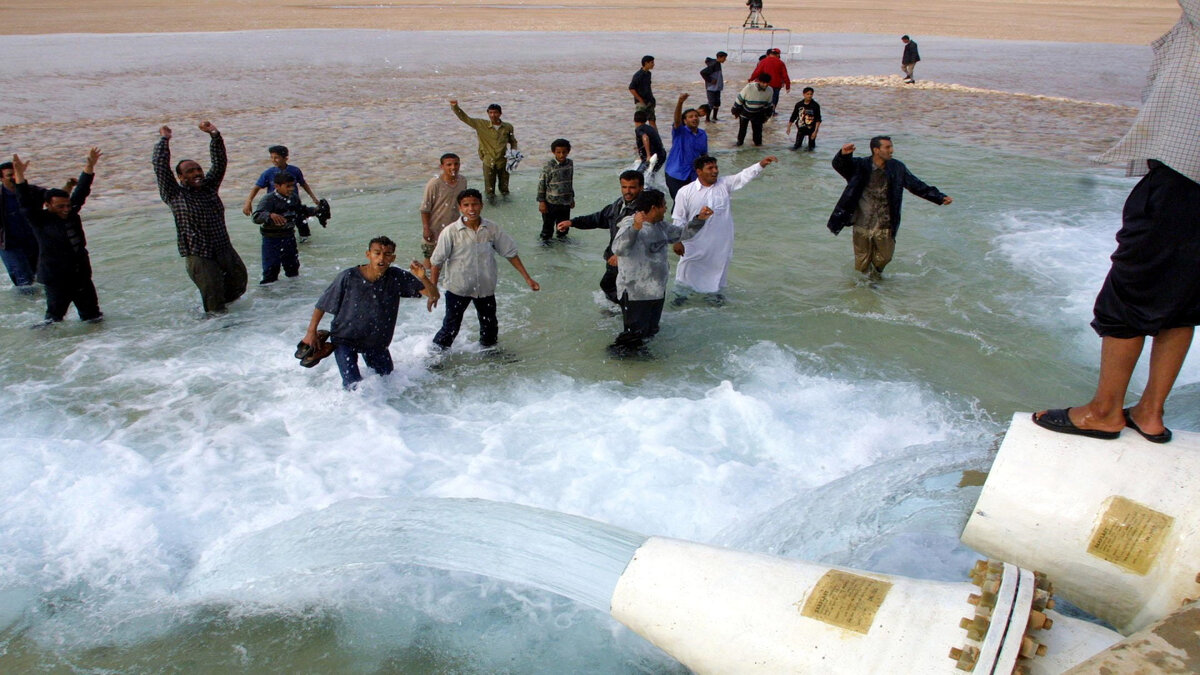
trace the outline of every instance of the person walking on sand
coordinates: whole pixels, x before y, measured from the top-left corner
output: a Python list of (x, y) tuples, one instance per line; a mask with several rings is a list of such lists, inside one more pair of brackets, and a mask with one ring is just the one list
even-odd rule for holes
[(461, 121), (474, 129), (478, 138), (478, 152), (483, 165), (484, 188), (490, 205), (496, 202), (497, 182), (501, 196), (507, 199), (509, 195), (509, 180), (510, 176), (506, 154), (508, 146), (515, 152), (518, 147), (513, 125), (501, 120), (502, 110), (500, 104), (492, 103), (487, 108), (488, 119), (471, 118), (459, 108), (458, 101), (453, 99), (449, 101), (452, 110)]
[[(1099, 160), (1106, 162), (1127, 161), (1129, 175), (1143, 175), (1125, 203), (1111, 268), (1096, 299), (1091, 326), (1101, 338), (1099, 381), (1092, 399), (1082, 406), (1041, 411), (1033, 415), (1033, 422), (1051, 431), (1114, 440), (1126, 426), (1154, 444), (1170, 442), (1173, 433), (1163, 423), (1164, 406), (1192, 343), (1195, 328), (1200, 322), (1200, 188), (1200, 71), (1200, 0), (1179, 0), (1184, 14), (1174, 28), (1153, 44), (1155, 55), (1143, 96), (1143, 106), (1130, 131)], [(1152, 336), (1148, 378), (1137, 403), (1126, 408), (1125, 400), (1132, 375), (1148, 336)]]
[(225, 209), (218, 193), (227, 165), (226, 150), (221, 134), (210, 121), (205, 120), (198, 125), (199, 129), (210, 136), (210, 168), (206, 175), (200, 164), (190, 159), (180, 160), (172, 176), (169, 142), (173, 136), (171, 128), (165, 125), (159, 128), (160, 138), (153, 151), (152, 162), (161, 199), (171, 208), (177, 231), (177, 245), (180, 256), (184, 258), (188, 275), (201, 293), (204, 312), (223, 313), (227, 305), (243, 295), (248, 281), (246, 267), (231, 243), (225, 221)]
[(833, 158), (833, 168), (848, 182), (827, 223), (827, 228), (836, 235), (845, 227), (852, 226), (855, 263), (856, 270), (876, 280), (894, 255), (896, 233), (900, 225), (903, 191), (907, 190), (918, 196), (940, 205), (949, 205), (953, 199), (914, 176), (901, 161), (893, 159), (894, 148), (890, 136), (876, 136), (870, 140), (871, 157), (853, 157), (854, 143), (846, 143)]
[(911, 39), (908, 35), (903, 35), (901, 39), (904, 45), (901, 62), (902, 70), (905, 74), (905, 83), (915, 83), (913, 73), (916, 63), (921, 60), (919, 55), (917, 43)]

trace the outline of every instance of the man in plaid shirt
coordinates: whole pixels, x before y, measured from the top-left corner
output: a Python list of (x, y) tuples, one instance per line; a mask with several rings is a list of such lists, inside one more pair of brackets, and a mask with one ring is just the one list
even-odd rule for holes
[[(1144, 176), (1127, 198), (1110, 271), (1095, 301), (1092, 327), (1102, 339), (1099, 380), (1093, 399), (1083, 406), (1035, 412), (1033, 422), (1052, 431), (1114, 440), (1126, 426), (1152, 443), (1167, 443), (1173, 435), (1163, 424), (1164, 405), (1190, 348), (1196, 325), (1200, 324), (1200, 182), (1200, 44), (1200, 0), (1178, 0), (1184, 14), (1173, 29), (1153, 43), (1154, 56), (1143, 97), (1143, 107), (1129, 132), (1098, 161), (1127, 163), (1128, 176)], [(1153, 336), (1148, 377), (1138, 402), (1128, 408), (1124, 402), (1130, 380), (1148, 336)]]
[(175, 220), (179, 253), (185, 260), (188, 275), (201, 292), (204, 311), (222, 313), (227, 303), (233, 302), (245, 292), (247, 285), (247, 269), (231, 243), (225, 223), (224, 207), (218, 193), (226, 168), (226, 152), (223, 140), (215, 125), (206, 120), (198, 125), (200, 130), (210, 135), (211, 168), (206, 175), (198, 162), (185, 158), (175, 166), (175, 176), (171, 172), (169, 143), (173, 131), (165, 125), (160, 128), (161, 137), (154, 149), (152, 161), (161, 198), (170, 208)]

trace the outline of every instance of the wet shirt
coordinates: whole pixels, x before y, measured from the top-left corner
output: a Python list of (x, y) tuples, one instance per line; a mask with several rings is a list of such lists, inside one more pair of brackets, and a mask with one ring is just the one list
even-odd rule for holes
[(874, 167), (867, 184), (862, 193), (854, 217), (853, 223), (854, 227), (870, 230), (890, 228), (890, 218), (887, 200), (888, 181), (885, 169), (881, 167)]
[(705, 186), (696, 180), (677, 191), (671, 219), (675, 225), (685, 224), (695, 218), (702, 207), (707, 206), (713, 211), (706, 224), (688, 243), (683, 256), (677, 266), (676, 281), (698, 292), (713, 293), (720, 291), (726, 284), (727, 271), (733, 255), (735, 226), (731, 209), (731, 193), (745, 186), (762, 172), (763, 168), (758, 162), (730, 177), (720, 177), (712, 186)]
[(702, 220), (694, 219), (685, 225), (668, 224), (662, 220), (656, 223), (644, 223), (640, 230), (634, 228), (634, 215), (629, 215), (618, 224), (617, 233), (612, 243), (612, 250), (618, 257), (618, 273), (616, 284), (618, 297), (626, 297), (630, 301), (660, 300), (665, 297), (669, 271), (668, 250), (671, 244), (678, 241), (690, 239), (705, 224)]
[(458, 218), (457, 195), (468, 188), (468, 180), (460, 174), (454, 184), (448, 184), (439, 173), (426, 184), (419, 208), (420, 213), (430, 213), (430, 226), (435, 241), (445, 226)]
[(660, 162), (665, 161), (666, 155), (666, 151), (659, 133), (654, 127), (648, 124), (642, 124), (635, 128), (635, 137), (636, 149), (639, 157), (645, 162), (650, 157), (646, 154), (644, 138), (648, 137), (650, 142), (650, 154), (657, 154)]
[(431, 264), (440, 268), (439, 280), (446, 290), (459, 296), (481, 298), (494, 295), (497, 281), (496, 253), (507, 259), (519, 255), (515, 241), (494, 222), (482, 218), (478, 229), (472, 230), (460, 219), (444, 229), (430, 258)]
[[(252, 221), (260, 225), (260, 235), (269, 238), (288, 238), (294, 236), (294, 231), (299, 222), (312, 214), (315, 210), (302, 204), (297, 191), (293, 190), (289, 196), (285, 197), (278, 192), (270, 192), (262, 198), (252, 216)], [(277, 225), (269, 218), (273, 213), (283, 216), (287, 221), (282, 225)]]
[(218, 193), (226, 168), (226, 152), (222, 137), (218, 133), (211, 136), (210, 143), (210, 167), (200, 187), (182, 186), (176, 178), (171, 163), (168, 139), (163, 138), (155, 145), (152, 162), (161, 199), (171, 208), (177, 230), (177, 246), (180, 256), (196, 256), (210, 259), (233, 249), (226, 227), (223, 204)]
[(458, 118), (476, 131), (478, 142), (478, 152), (481, 159), (485, 161), (497, 162), (505, 157), (509, 144), (514, 149), (518, 148), (513, 125), (503, 121), (498, 125), (493, 125), (489, 119), (470, 118), (456, 104), (452, 109)]
[[(802, 100), (796, 103), (789, 121), (794, 124), (801, 124), (805, 126), (813, 126), (822, 121), (821, 117), (820, 104), (814, 100), (806, 103)], [(811, 121), (807, 118), (811, 116)]]
[(3, 230), (0, 234), (0, 249), (23, 250), (37, 246), (33, 234), (17, 193), (0, 186), (0, 196), (4, 202), (0, 206), (4, 210), (3, 221)]
[(668, 175), (677, 180), (688, 181), (696, 180), (696, 173), (694, 167), (694, 161), (702, 155), (707, 154), (708, 146), (708, 138), (706, 132), (702, 129), (697, 128), (694, 132), (684, 123), (672, 129), (672, 144), (664, 171)]
[(359, 350), (387, 348), (393, 337), (400, 298), (418, 298), (424, 287), (422, 282), (406, 270), (391, 267), (375, 282), (367, 281), (358, 266), (342, 271), (325, 291), (316, 304), (316, 308), (335, 316), (331, 325), (331, 340), (334, 344), (343, 345)]
[(278, 174), (285, 171), (293, 176), (299, 186), (303, 187), (307, 186), (303, 173), (299, 168), (293, 165), (288, 165), (283, 169), (273, 166), (265, 170), (256, 181), (255, 185), (259, 188), (265, 189), (272, 193), (275, 189), (274, 179)]

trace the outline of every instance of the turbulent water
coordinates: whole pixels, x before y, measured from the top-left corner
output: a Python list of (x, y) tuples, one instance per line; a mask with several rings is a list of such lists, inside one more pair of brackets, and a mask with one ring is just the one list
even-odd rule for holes
[[(438, 143), (406, 115), (369, 128), (323, 118), (314, 125), (345, 124), (347, 163), (395, 169), (388, 183), (341, 181), (314, 147), (302, 165), (334, 206), (334, 221), (301, 248), (302, 276), (250, 291), (224, 317), (205, 320), (175, 249), (169, 214), (147, 189), (149, 147), (158, 121), (105, 98), (105, 115), (88, 123), (13, 121), (20, 107), (3, 110), (22, 152), (38, 157), (34, 138), (65, 147), (56, 129), (86, 145), (84, 129), (112, 129), (110, 174), (98, 167), (97, 200), (84, 214), (105, 324), (38, 327), (43, 302), (0, 286), (0, 670), (110, 672), (676, 672), (680, 666), (605, 616), (607, 594), (643, 535), (663, 535), (926, 578), (961, 579), (973, 556), (956, 540), (978, 488), (956, 488), (962, 469), (985, 469), (1012, 413), (1084, 400), (1094, 385), (1099, 342), (1086, 326), (1131, 179), (1048, 149), (1005, 148), (989, 134), (934, 132), (967, 107), (981, 120), (1007, 113), (1003, 96), (964, 100), (954, 91), (907, 92), (844, 84), (825, 100), (827, 121), (817, 154), (791, 153), (779, 128), (767, 133), (771, 148), (733, 150), (730, 122), (708, 127), (724, 172), (738, 170), (771, 151), (782, 159), (733, 198), (738, 237), (726, 304), (668, 307), (648, 357), (615, 361), (605, 350), (621, 324), (598, 290), (604, 234), (574, 231), (569, 242), (540, 249), (534, 191), (546, 120), (522, 122), (540, 89), (516, 94), (524, 102), (511, 116), (529, 158), (514, 177), (514, 201), (484, 211), (517, 237), (523, 261), (544, 290), (532, 294), (505, 265), (498, 292), (501, 352), (480, 352), (471, 315), (452, 352), (436, 359), (428, 346), (442, 316), (415, 301), (402, 305), (392, 350), (397, 372), (344, 393), (331, 361), (306, 371), (291, 357), (317, 296), (339, 270), (361, 261), (367, 239), (382, 233), (402, 241), (401, 258), (417, 254), (416, 205), (435, 155), (414, 166), (356, 138), (391, 134), (461, 151), (469, 180), (480, 182), (469, 136), (438, 100)], [(895, 260), (880, 283), (867, 283), (851, 271), (849, 236), (832, 237), (823, 225), (843, 183), (827, 164), (837, 143), (865, 140), (882, 126), (893, 132), (899, 160), (956, 199), (945, 208), (908, 196)], [(253, 97), (238, 86), (209, 112), (224, 129), (236, 159), (224, 191), (233, 239), (255, 278), (259, 262), (257, 232), (239, 212), (262, 145), (304, 135), (305, 101), (264, 112), (238, 103)], [(576, 136), (577, 214), (611, 202), (627, 154), (577, 115), (554, 113)], [(1168, 406), (1168, 426), (1200, 430), (1200, 366), (1193, 358)], [(254, 139), (228, 122), (278, 114), (287, 132)], [(872, 104), (882, 97), (934, 110), (911, 124)], [(147, 71), (126, 72), (118, 55), (96, 66), (95, 80), (149, 78)], [(375, 103), (339, 104), (377, 122)], [(1072, 139), (1085, 123), (1037, 131)], [(505, 77), (533, 79), (537, 69), (518, 65)], [(823, 75), (853, 76), (861, 66), (829, 67)], [(36, 59), (26, 53), (25, 73), (36, 80)], [(1086, 94), (1048, 85), (1037, 93)], [(1079, 144), (1115, 135), (1106, 127)], [(1097, 108), (1078, 104), (1083, 120)]]

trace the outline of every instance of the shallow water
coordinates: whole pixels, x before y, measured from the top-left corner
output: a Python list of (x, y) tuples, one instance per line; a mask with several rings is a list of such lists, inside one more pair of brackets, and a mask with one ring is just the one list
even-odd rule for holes
[[(536, 175), (543, 126), (518, 104), (512, 115), (529, 157), (514, 177), (514, 201), (484, 211), (516, 236), (526, 265), (544, 289), (532, 294), (506, 265), (500, 270), (500, 354), (480, 353), (471, 317), (450, 354), (435, 359), (428, 344), (442, 317), (415, 301), (402, 306), (393, 345), (397, 373), (343, 393), (332, 362), (302, 370), (291, 355), (320, 292), (339, 270), (359, 262), (367, 239), (385, 233), (401, 242), (401, 258), (417, 254), (416, 204), (435, 151), (447, 137), (462, 145), (468, 179), (480, 182), (465, 131), (453, 118), (396, 119), (393, 129), (425, 152), (419, 164), (394, 163), (391, 181), (356, 183), (321, 162), (363, 165), (354, 151), (379, 159), (381, 127), (347, 121), (347, 147), (306, 151), (317, 192), (332, 196), (335, 220), (301, 249), (301, 277), (250, 290), (223, 318), (200, 320), (197, 296), (175, 252), (169, 213), (145, 194), (154, 119), (96, 123), (126, 134), (84, 217), (106, 323), (29, 329), (41, 317), (42, 303), (0, 287), (0, 443), (0, 670), (334, 672), (677, 672), (674, 662), (597, 611), (621, 563), (643, 535), (665, 535), (927, 578), (960, 579), (973, 557), (956, 539), (979, 488), (955, 488), (963, 469), (985, 469), (1013, 412), (1083, 400), (1094, 385), (1099, 342), (1086, 326), (1131, 180), (1072, 156), (997, 146), (967, 129), (946, 134), (929, 126), (959, 113), (891, 119), (879, 98), (919, 94), (838, 84), (845, 110), (816, 154), (790, 152), (777, 129), (767, 138), (782, 161), (733, 198), (739, 234), (726, 305), (669, 306), (647, 359), (613, 360), (605, 350), (621, 323), (598, 292), (604, 234), (573, 231), (569, 243), (537, 248)], [(823, 225), (843, 183), (827, 164), (837, 138), (864, 140), (885, 122), (910, 170), (956, 198), (947, 208), (908, 196), (895, 260), (880, 283), (867, 283), (852, 272), (848, 236), (832, 237)], [(574, 119), (578, 215), (613, 200), (625, 151), (601, 143), (612, 134)], [(259, 237), (238, 210), (258, 161), (252, 148), (271, 143), (220, 121), (237, 159), (224, 191), (233, 240), (256, 279)], [(1200, 365), (1192, 358), (1168, 407), (1168, 426), (1200, 430)], [(732, 124), (709, 127), (724, 172), (760, 159), (765, 151), (731, 149)], [(328, 124), (298, 102), (278, 108), (289, 125)], [(971, 120), (1005, 114), (987, 93)], [(369, 101), (345, 109), (375, 122), (378, 112)], [(1038, 130), (1070, 137), (1076, 121)], [(513, 77), (533, 77), (532, 67), (513, 66)], [(542, 90), (515, 95), (531, 106)], [(1072, 107), (1085, 122), (1093, 106)]]

